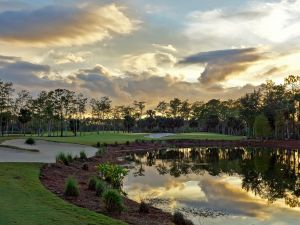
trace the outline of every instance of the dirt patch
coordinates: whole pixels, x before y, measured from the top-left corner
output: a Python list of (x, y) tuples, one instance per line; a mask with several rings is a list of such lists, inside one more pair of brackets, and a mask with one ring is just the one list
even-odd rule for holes
[[(154, 141), (148, 142), (142, 141), (134, 143), (121, 145), (109, 145), (105, 154), (101, 157), (95, 157), (91, 158), (86, 161), (77, 161), (68, 166), (57, 164), (48, 164), (43, 167), (40, 178), (45, 187), (60, 197), (78, 206), (83, 207), (96, 212), (101, 213), (126, 222), (130, 224), (143, 225), (155, 225), (170, 224), (172, 219), (172, 215), (154, 207), (150, 207), (150, 212), (147, 214), (143, 214), (139, 213), (139, 203), (133, 201), (127, 198), (124, 198), (124, 203), (126, 210), (120, 214), (112, 214), (106, 211), (104, 204), (100, 198), (95, 195), (95, 192), (88, 190), (88, 182), (89, 178), (97, 174), (97, 167), (100, 163), (109, 162), (120, 164), (124, 164), (126, 162), (119, 159), (125, 158), (126, 154), (133, 152), (140, 152), (149, 151), (171, 147), (199, 147), (203, 146), (208, 147), (261, 147), (274, 148), (297, 149), (300, 147), (300, 141), (257, 141), (253, 140), (235, 141), (220, 141), (198, 140), (171, 140), (167, 141)], [(80, 195), (76, 198), (66, 198), (63, 193), (66, 179), (70, 176), (74, 176), (78, 180), (80, 188)], [(88, 164), (89, 169), (88, 171), (81, 169), (84, 163)]]

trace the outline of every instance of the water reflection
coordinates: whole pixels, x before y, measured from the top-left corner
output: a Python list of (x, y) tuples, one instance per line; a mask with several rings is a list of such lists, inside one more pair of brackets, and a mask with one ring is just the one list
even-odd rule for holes
[[(130, 197), (136, 200), (143, 198), (152, 199), (159, 199), (157, 206), (170, 211), (178, 208), (184, 211), (192, 211), (196, 209), (200, 217), (196, 218), (195, 214), (189, 216), (198, 224), (203, 221), (207, 224), (220, 224), (226, 222), (233, 224), (274, 224), (279, 221), (283, 224), (298, 224), (300, 204), (299, 151), (295, 150), (246, 149), (242, 148), (229, 149), (207, 148), (188, 148), (184, 149), (177, 149), (159, 150), (144, 154), (135, 154), (127, 156), (133, 163), (133, 168), (127, 178), (124, 186)], [(203, 219), (203, 216), (214, 217), (213, 215), (224, 215), (223, 217)]]

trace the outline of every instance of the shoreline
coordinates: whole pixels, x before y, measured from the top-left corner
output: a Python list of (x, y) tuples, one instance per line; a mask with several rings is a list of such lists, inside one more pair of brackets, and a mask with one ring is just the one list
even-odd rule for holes
[[(232, 141), (194, 140), (158, 140), (153, 141), (139, 141), (127, 144), (112, 145), (108, 145), (107, 149), (103, 155), (99, 157), (92, 157), (85, 161), (76, 161), (68, 166), (55, 163), (44, 165), (41, 170), (40, 181), (46, 188), (61, 198), (75, 205), (121, 220), (130, 224), (144, 225), (151, 224), (155, 225), (168, 224), (172, 222), (172, 215), (154, 207), (150, 206), (150, 212), (147, 214), (138, 213), (139, 203), (136, 202), (124, 196), (124, 203), (126, 210), (121, 214), (113, 214), (106, 212), (104, 204), (100, 198), (95, 196), (93, 191), (88, 190), (88, 182), (89, 178), (97, 174), (96, 166), (105, 162), (109, 162), (122, 165), (126, 164), (125, 156), (129, 153), (133, 153), (153, 151), (159, 149), (169, 148), (208, 147), (217, 147), (221, 148), (238, 147), (266, 148), (285, 149), (292, 150), (300, 147), (300, 141), (275, 141), (271, 140), (265, 141), (250, 140)], [(78, 198), (64, 196), (64, 189), (65, 181), (70, 176), (74, 176), (78, 182), (80, 190), (80, 194)], [(82, 169), (83, 164), (87, 164), (90, 169), (87, 171)]]

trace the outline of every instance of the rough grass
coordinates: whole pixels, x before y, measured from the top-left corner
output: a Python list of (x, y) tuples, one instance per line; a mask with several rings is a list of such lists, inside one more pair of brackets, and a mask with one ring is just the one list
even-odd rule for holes
[(114, 225), (121, 224), (126, 224), (110, 218), (70, 204), (57, 197), (43, 187), (38, 178), (41, 164), (9, 163), (0, 163), (0, 198), (1, 202), (0, 207), (0, 225), (52, 225), (93, 225), (110, 224)]

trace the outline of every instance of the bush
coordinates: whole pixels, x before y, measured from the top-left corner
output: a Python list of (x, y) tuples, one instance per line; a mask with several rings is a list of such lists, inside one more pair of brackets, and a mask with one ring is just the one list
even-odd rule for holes
[(98, 167), (98, 169), (103, 179), (112, 185), (112, 187), (117, 189), (121, 189), (123, 180), (124, 178), (128, 173), (128, 171), (122, 167), (121, 166), (109, 163), (103, 163), (105, 164), (100, 164)]
[(60, 152), (62, 153), (59, 153), (56, 157), (56, 163), (61, 163), (67, 165), (69, 165), (69, 161), (67, 157), (64, 153)]
[(176, 225), (193, 225), (193, 222), (190, 220), (185, 219), (183, 214), (179, 212), (175, 212), (173, 215), (173, 221), (175, 224)]
[(101, 145), (100, 142), (97, 142), (96, 144), (96, 148), (97, 146), (98, 148), (102, 146)]
[(98, 179), (94, 176), (95, 177), (91, 177), (89, 180), (88, 189), (94, 191), (96, 190), (96, 186)]
[(128, 141), (126, 141), (126, 145), (129, 145), (131, 143)]
[(103, 181), (99, 180), (97, 180), (95, 188), (96, 194), (97, 197), (98, 195), (100, 198), (107, 189), (107, 186), (106, 185)]
[(82, 169), (86, 171), (90, 170), (89, 169), (89, 165), (86, 163), (85, 162), (82, 166)]
[(81, 151), (80, 154), (80, 159), (82, 160), (86, 160), (87, 158), (87, 156), (85, 152), (83, 151)]
[(79, 189), (77, 181), (72, 177), (69, 177), (66, 184), (64, 194), (67, 196), (72, 196), (76, 197), (79, 196)]
[(142, 200), (140, 204), (139, 211), (141, 213), (149, 213), (149, 205), (143, 201)]
[(117, 212), (122, 213), (120, 212), (124, 209), (123, 204), (123, 200), (121, 195), (117, 190), (109, 189), (111, 190), (107, 190), (103, 195), (103, 197), (106, 207), (107, 211), (110, 212)]
[(32, 145), (36, 144), (35, 143), (35, 140), (32, 138), (28, 138), (27, 140), (26, 138), (25, 144)]
[(116, 140), (114, 144), (116, 146), (118, 146), (118, 142)]

